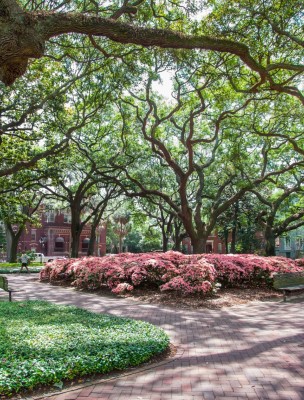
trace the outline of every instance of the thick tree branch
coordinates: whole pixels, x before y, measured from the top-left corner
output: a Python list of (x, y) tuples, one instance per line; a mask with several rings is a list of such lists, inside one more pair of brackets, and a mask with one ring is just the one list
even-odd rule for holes
[[(303, 220), (304, 215), (304, 211), (302, 209), (302, 211), (292, 215), (284, 220), (284, 222), (274, 228), (274, 233), (275, 233), (277, 237), (286, 232), (291, 231), (300, 227), (304, 225), (304, 218)], [(299, 221), (298, 222), (292, 225), (290, 225), (291, 223), (297, 221)]]
[(57, 144), (53, 146), (49, 149), (45, 151), (38, 154), (29, 160), (27, 161), (23, 161), (17, 162), (14, 166), (6, 168), (0, 170), (0, 177), (10, 175), (19, 171), (33, 167), (38, 161), (43, 159), (51, 155), (55, 155), (59, 153), (68, 147), (68, 139), (64, 139), (64, 140)]
[[(77, 33), (90, 36), (101, 36), (122, 44), (133, 44), (146, 47), (158, 46), (162, 48), (179, 49), (199, 49), (231, 54), (239, 57), (250, 70), (256, 72), (259, 76), (251, 90), (256, 91), (264, 82), (268, 81), (270, 90), (287, 93), (300, 99), (303, 104), (304, 99), (300, 91), (296, 88), (285, 86), (281, 83), (275, 82), (269, 72), (280, 65), (280, 63), (270, 64), (265, 68), (261, 61), (257, 61), (252, 55), (247, 45), (241, 42), (204, 35), (187, 35), (176, 31), (165, 29), (150, 28), (124, 23), (117, 20), (122, 14), (136, 13), (136, 7), (142, 0), (138, 0), (130, 6), (126, 0), (120, 9), (112, 15), (111, 19), (85, 13), (62, 13), (54, 11), (27, 12), (21, 9), (16, 0), (0, 0), (0, 80), (7, 85), (11, 85), (16, 79), (25, 73), (30, 58), (39, 58), (44, 56), (45, 44), (53, 37), (71, 33)], [(292, 70), (301, 71), (301, 66), (285, 63), (279, 68)], [(278, 27), (273, 25), (273, 29), (278, 33), (287, 37), (291, 40), (296, 41), (294, 37), (285, 31), (278, 31)]]
[[(264, 82), (267, 77), (267, 70), (251, 56), (249, 49), (245, 44), (225, 39), (220, 39), (205, 35), (197, 36), (185, 35), (181, 33), (168, 30), (140, 27), (120, 22), (114, 19), (108, 19), (97, 16), (78, 13), (34, 12), (24, 12), (20, 14), (20, 8), (14, 0), (10, 2), (18, 9), (18, 17), (15, 12), (9, 13), (3, 12), (0, 18), (0, 43), (1, 47), (0, 56), (0, 78), (5, 84), (9, 85), (13, 83), (15, 79), (23, 75), (27, 68), (29, 58), (41, 58), (44, 54), (45, 44), (50, 38), (69, 33), (75, 33), (106, 37), (114, 41), (124, 44), (134, 44), (146, 47), (156, 46), (164, 48), (211, 50), (221, 52), (227, 52), (238, 56), (252, 70), (258, 73)], [(0, 9), (7, 9), (8, 0), (0, 0)]]

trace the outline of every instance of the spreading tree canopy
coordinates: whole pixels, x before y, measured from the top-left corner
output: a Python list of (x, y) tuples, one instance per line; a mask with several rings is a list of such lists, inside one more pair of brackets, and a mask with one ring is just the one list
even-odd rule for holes
[[(301, 26), (302, 7), (300, 0), (292, 0), (257, 2), (252, 0), (234, 1), (194, 1), (186, 4), (180, 0), (175, 2), (153, 1), (147, 4), (141, 0), (129, 1), (115, 1), (109, 5), (100, 5), (94, 0), (80, 1), (76, 0), (66, 1), (61, 0), (51, 1), (0, 0), (0, 79), (6, 85), (10, 85), (26, 72), (30, 59), (43, 57), (50, 46), (58, 47), (61, 41), (57, 39), (67, 34), (78, 34), (88, 36), (92, 45), (99, 49), (105, 57), (109, 55), (105, 48), (108, 40), (120, 43), (120, 52), (131, 45), (172, 49), (205, 50), (218, 52), (226, 56), (232, 55), (232, 60), (224, 56), (228, 73), (232, 79), (246, 76), (246, 85), (237, 89), (250, 92), (265, 89), (288, 93), (304, 101), (303, 97), (299, 89), (299, 76), (304, 70), (302, 63), (303, 33)], [(94, 37), (102, 37), (97, 43)], [(66, 55), (70, 51), (66, 47)]]

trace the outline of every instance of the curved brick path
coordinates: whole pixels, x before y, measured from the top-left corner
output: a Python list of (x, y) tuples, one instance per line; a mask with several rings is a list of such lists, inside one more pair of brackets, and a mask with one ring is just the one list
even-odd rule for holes
[[(215, 310), (202, 309), (198, 311), (177, 310), (146, 304), (140, 304), (131, 300), (109, 298), (78, 292), (70, 288), (53, 287), (40, 283), (32, 275), (8, 275), (12, 287), (23, 286), (25, 291), (13, 294), (14, 300), (35, 299), (44, 299), (60, 304), (73, 304), (91, 311), (141, 319), (163, 327), (169, 334), (172, 342), (178, 346), (179, 352), (175, 358), (154, 368), (106, 381), (101, 381), (93, 385), (55, 395), (39, 397), (40, 399), (57, 400), (93, 400), (97, 399), (130, 400), (164, 400), (245, 399), (304, 400), (304, 301), (296, 300), (288, 303), (278, 302), (253, 303), (249, 305)], [(1, 290), (0, 297), (5, 296)]]

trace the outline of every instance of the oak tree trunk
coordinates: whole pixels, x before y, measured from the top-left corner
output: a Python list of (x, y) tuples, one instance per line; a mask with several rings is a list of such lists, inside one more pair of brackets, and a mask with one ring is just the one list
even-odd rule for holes
[(18, 232), (14, 233), (14, 232), (11, 225), (5, 223), (6, 236), (7, 246), (7, 261), (11, 263), (16, 263), (17, 261), (18, 245), (20, 237), (24, 229), (25, 228), (19, 227)]
[(191, 241), (193, 249), (193, 254), (201, 254), (206, 253), (206, 251), (207, 237), (198, 237), (200, 238), (191, 239)]
[(89, 256), (93, 256), (95, 253), (96, 235), (96, 227), (92, 225), (90, 235), (90, 240), (88, 246), (87, 255)]
[(168, 238), (166, 233), (163, 229), (162, 234), (162, 248), (163, 252), (167, 252), (168, 250), (168, 244), (169, 238)]
[(267, 226), (265, 230), (265, 239), (266, 243), (265, 248), (265, 255), (268, 256), (275, 256), (275, 235), (271, 226)]
[(180, 235), (178, 235), (174, 237), (174, 245), (173, 249), (174, 251), (178, 251), (181, 252), (182, 248), (182, 243), (183, 237)]
[(79, 254), (80, 234), (81, 236), (82, 229), (83, 227), (81, 223), (80, 216), (81, 212), (78, 208), (74, 207), (71, 211), (71, 258), (78, 258)]
[(236, 225), (234, 225), (231, 232), (231, 244), (230, 253), (234, 254), (235, 252), (236, 254), (236, 239), (237, 229)]

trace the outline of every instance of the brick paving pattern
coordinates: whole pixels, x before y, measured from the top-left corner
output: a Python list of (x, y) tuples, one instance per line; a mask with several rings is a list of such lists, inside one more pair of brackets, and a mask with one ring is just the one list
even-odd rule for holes
[[(24, 291), (12, 294), (15, 300), (34, 299), (44, 299), (59, 304), (72, 304), (96, 312), (145, 320), (161, 327), (170, 335), (172, 343), (179, 347), (176, 356), (157, 366), (140, 371), (123, 375), (111, 380), (95, 382), (93, 385), (53, 395), (45, 395), (39, 399), (56, 400), (176, 400), (236, 400), (240, 399), (283, 400), (304, 400), (304, 300), (295, 300), (287, 303), (279, 302), (255, 302), (250, 304), (217, 310), (202, 309), (198, 310), (179, 310), (153, 305), (139, 303), (130, 299), (118, 299), (103, 297), (93, 294), (78, 292), (71, 288), (53, 287), (47, 284), (39, 283), (34, 275), (8, 275), (11, 287), (22, 287)], [(0, 297), (8, 294), (1, 292)]]

